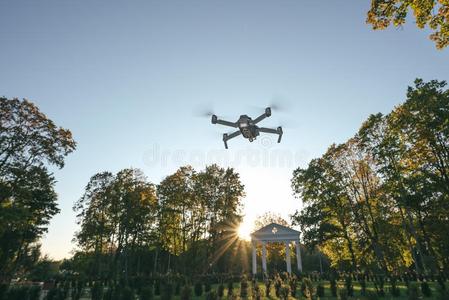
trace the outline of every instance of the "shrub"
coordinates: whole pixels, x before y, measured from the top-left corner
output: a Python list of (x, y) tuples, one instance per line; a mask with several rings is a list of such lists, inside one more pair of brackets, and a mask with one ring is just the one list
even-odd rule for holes
[(171, 300), (173, 296), (173, 287), (172, 283), (167, 281), (163, 286), (162, 288), (161, 295), (161, 300)]
[(321, 281), (320, 281), (317, 286), (317, 291), (316, 293), (318, 297), (324, 297), (325, 291), (324, 286), (323, 286)]
[(421, 284), (421, 290), (422, 294), (426, 297), (430, 297), (432, 294), (430, 287), (427, 281), (423, 281)]
[(91, 290), (91, 299), (94, 300), (101, 300), (103, 297), (103, 287), (100, 282), (96, 281), (92, 287)]
[(277, 277), (274, 284), (276, 297), (280, 298), (280, 291), (282, 284), (282, 279), (281, 281), (280, 277)]
[[(29, 289), (29, 300), (39, 300), (40, 298), (41, 291), (41, 287), (39, 286), (34, 286)], [(1, 296), (0, 298), (1, 300)]]
[(365, 296), (366, 294), (366, 282), (365, 278), (361, 278), (359, 281), (361, 287), (361, 291), (360, 292), (362, 296)]
[(204, 289), (205, 293), (207, 293), (211, 291), (211, 285), (209, 280), (206, 280), (205, 284), (205, 288)]
[(135, 299), (135, 295), (133, 290), (128, 286), (124, 286), (122, 290), (120, 299), (123, 300), (133, 300)]
[(416, 283), (410, 283), (408, 287), (408, 299), (411, 300), (419, 300), (421, 298), (420, 295), (418, 287)]
[(180, 297), (181, 300), (190, 300), (191, 298), (192, 290), (190, 286), (189, 285), (185, 285), (181, 290)]
[(297, 281), (296, 277), (294, 277), (292, 276), (289, 281), (290, 288), (291, 292), (291, 296), (294, 297), (296, 297)]
[(203, 293), (203, 287), (201, 283), (200, 282), (196, 282), (194, 286), (194, 290), (195, 296), (200, 297)]
[(342, 300), (347, 300), (348, 298), (348, 293), (347, 289), (339, 289), (338, 293), (339, 295), (339, 299)]
[(160, 294), (160, 287), (161, 285), (159, 280), (156, 280), (155, 283), (154, 290), (154, 294), (157, 296), (161, 295)]
[(27, 287), (13, 287), (8, 290), (7, 297), (6, 299), (11, 300), (21, 300), (28, 299), (29, 293), (29, 288)]
[(151, 285), (150, 285), (143, 287), (141, 290), (140, 296), (140, 300), (149, 300), (153, 299), (153, 289)]
[(379, 298), (378, 294), (376, 293), (378, 292), (371, 291), (367, 291), (365, 297), (368, 300), (378, 300)]
[(449, 299), (449, 292), (444, 288), (440, 285), (437, 289), (436, 299), (439, 300), (445, 300)]
[(391, 295), (394, 297), (399, 297), (400, 295), (400, 290), (397, 285), (397, 282), (395, 277), (392, 277), (390, 281), (391, 286), (390, 291)]
[(280, 296), (280, 298), (284, 300), (288, 300), (290, 293), (290, 286), (286, 284), (282, 284), (279, 292)]
[(347, 277), (346, 275), (345, 282), (345, 286), (347, 293), (348, 296), (351, 297), (353, 296), (354, 292), (354, 290), (352, 282), (352, 278), (349, 274)]
[(314, 287), (312, 281), (308, 278), (304, 278), (302, 281), (302, 286), (301, 288), (303, 296), (307, 299), (312, 299), (314, 295)]
[(233, 282), (234, 281), (230, 280), (227, 285), (228, 292), (228, 296), (232, 295), (233, 293)]
[(218, 298), (218, 296), (215, 290), (210, 290), (206, 295), (206, 300), (217, 300)]
[(272, 284), (272, 280), (268, 279), (265, 282), (265, 295), (266, 297), (270, 297), (270, 293)]
[(224, 290), (225, 288), (223, 283), (220, 283), (217, 290), (217, 294), (219, 298), (222, 298), (224, 295)]
[(242, 298), (246, 298), (248, 295), (248, 282), (245, 276), (243, 276), (241, 280), (240, 287), (240, 297)]
[(330, 285), (331, 293), (333, 297), (337, 297), (337, 283), (335, 278), (331, 278), (330, 281)]
[(257, 300), (261, 300), (262, 296), (261, 295), (261, 291), (259, 286), (256, 280), (256, 282), (253, 283), (253, 299)]
[(6, 295), (8, 291), (8, 285), (6, 284), (0, 283), (0, 300), (6, 300)]

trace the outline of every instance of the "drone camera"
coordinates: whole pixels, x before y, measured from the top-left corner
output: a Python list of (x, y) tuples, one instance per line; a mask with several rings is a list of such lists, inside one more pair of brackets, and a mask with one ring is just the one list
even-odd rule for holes
[(271, 115), (271, 108), (269, 107), (268, 106), (265, 110), (265, 115), (268, 117), (272, 116)]

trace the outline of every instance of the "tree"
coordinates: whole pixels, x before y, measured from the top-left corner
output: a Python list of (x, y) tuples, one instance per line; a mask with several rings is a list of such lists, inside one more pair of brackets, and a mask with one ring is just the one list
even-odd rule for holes
[(24, 100), (0, 98), (0, 281), (9, 281), (20, 268), (24, 267), (35, 251), (36, 247), (35, 243), (47, 229), (48, 224), (52, 216), (59, 212), (56, 202), (57, 196), (54, 190), (55, 181), (48, 169), (47, 165), (54, 165), (60, 168), (64, 167), (64, 158), (75, 149), (76, 145), (69, 130), (58, 127), (49, 119), (31, 102)]
[(449, 42), (449, 3), (444, 0), (433, 1), (429, 0), (418, 0), (414, 1), (400, 0), (371, 0), (371, 7), (367, 14), (367, 18), (366, 21), (372, 25), (373, 29), (384, 29), (392, 24), (395, 26), (402, 26), (404, 23), (410, 10), (413, 12), (417, 27), (421, 29), (428, 25), (434, 32), (430, 35), (430, 39), (434, 41), (438, 49), (442, 49), (448, 46)]

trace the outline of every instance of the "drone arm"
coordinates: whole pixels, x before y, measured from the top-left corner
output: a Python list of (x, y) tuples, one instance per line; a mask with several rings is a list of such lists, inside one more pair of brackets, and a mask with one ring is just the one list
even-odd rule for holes
[(213, 124), (219, 124), (236, 128), (238, 127), (238, 124), (235, 122), (231, 122), (223, 120), (218, 119), (218, 117), (216, 115), (212, 115), (211, 122)]
[(282, 138), (283, 132), (282, 127), (277, 127), (279, 128), (275, 129), (261, 127), (259, 129), (260, 132), (268, 133), (277, 134), (279, 135), (278, 140), (277, 142), (280, 143)]
[(271, 115), (271, 110), (268, 106), (265, 110), (265, 113), (256, 118), (253, 122), (255, 123), (253, 124), (257, 124), (258, 123), (267, 117), (270, 117)]
[(228, 149), (227, 142), (228, 140), (238, 136), (242, 133), (238, 130), (239, 131), (236, 131), (230, 134), (223, 134), (223, 141), (225, 145), (225, 148)]

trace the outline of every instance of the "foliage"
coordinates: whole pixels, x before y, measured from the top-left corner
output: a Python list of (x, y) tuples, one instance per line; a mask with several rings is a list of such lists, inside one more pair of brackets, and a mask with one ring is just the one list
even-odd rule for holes
[(279, 293), (280, 299), (284, 300), (288, 300), (289, 297), (291, 292), (290, 290), (290, 286), (287, 284), (282, 284), (280, 288)]
[(270, 297), (271, 288), (272, 284), (272, 280), (267, 278), (264, 283), (265, 285), (265, 295), (266, 297)]
[(121, 295), (120, 299), (123, 300), (133, 300), (135, 299), (135, 295), (133, 289), (128, 286), (124, 286), (121, 291)]
[(173, 296), (173, 284), (169, 281), (168, 281), (164, 283), (162, 287), (161, 300), (171, 300)]
[(92, 287), (91, 290), (91, 299), (94, 300), (101, 300), (103, 297), (103, 287), (99, 281), (96, 281)]
[(408, 295), (408, 299), (411, 300), (417, 300), (422, 299), (420, 292), (416, 283), (410, 283), (408, 287), (408, 292), (407, 290)]
[[(387, 115), (378, 114), (369, 116), (355, 136), (341, 145), (331, 145), (324, 155), (311, 161), (307, 168), (299, 168), (293, 173), (292, 186), (295, 193), (304, 202), (304, 207), (293, 216), (294, 222), (302, 227), (304, 243), (310, 248), (317, 246), (329, 257), (332, 267), (351, 272), (362, 269), (385, 275), (394, 270), (413, 270), (418, 274), (442, 269), (447, 258), (449, 223), (444, 220), (449, 213), (449, 154), (449, 94), (445, 82), (431, 81), (426, 83), (417, 78), (414, 87), (408, 87), (406, 101)], [(383, 279), (377, 277), (376, 284), (379, 292), (383, 293)]]
[(371, 0), (371, 7), (368, 12), (366, 21), (372, 25), (373, 29), (384, 29), (392, 24), (395, 26), (402, 26), (405, 22), (409, 11), (412, 11), (414, 16), (417, 27), (422, 29), (427, 26), (431, 28), (434, 32), (430, 35), (430, 39), (434, 41), (438, 50), (446, 47), (449, 43), (449, 3), (446, 1), (413, 1), (399, 0), (393, 1), (381, 0)]
[(225, 287), (223, 283), (221, 282), (218, 287), (217, 290), (217, 294), (219, 298), (222, 298), (224, 295), (224, 291)]
[(321, 281), (320, 281), (317, 286), (316, 291), (316, 295), (319, 297), (324, 297), (325, 293), (325, 289)]
[(191, 299), (192, 291), (191, 287), (188, 285), (186, 285), (182, 287), (181, 292), (180, 299), (183, 300), (189, 300)]
[[(38, 300), (40, 299), (41, 291), (41, 287), (39, 286), (33, 286), (29, 288), (29, 300)], [(1, 296), (0, 298), (1, 300)]]
[(39, 257), (39, 246), (35, 243), (47, 230), (50, 219), (59, 212), (56, 201), (57, 197), (54, 187), (55, 180), (46, 167), (55, 166), (60, 168), (64, 167), (64, 158), (75, 149), (75, 143), (69, 131), (57, 126), (32, 103), (26, 100), (21, 101), (17, 99), (10, 100), (0, 97), (0, 216), (0, 278), (0, 282), (8, 282), (15, 274), (29, 270)]
[(214, 290), (210, 290), (206, 295), (206, 300), (217, 300), (218, 298), (217, 292)]
[(194, 290), (195, 296), (200, 297), (203, 293), (203, 286), (201, 282), (196, 282), (194, 286)]
[(153, 287), (150, 285), (143, 287), (140, 294), (140, 300), (152, 300), (153, 298)]
[(421, 281), (421, 290), (422, 294), (426, 297), (430, 297), (432, 294), (432, 292), (429, 285), (427, 281), (423, 281), (422, 283)]
[(242, 278), (240, 284), (240, 297), (243, 298), (247, 298), (248, 296), (248, 289), (249, 285), (246, 276), (242, 276)]

